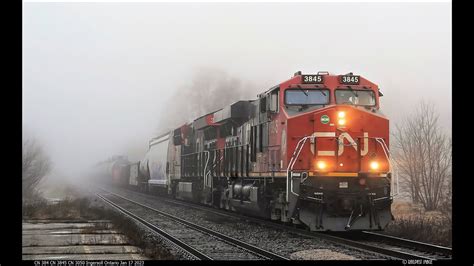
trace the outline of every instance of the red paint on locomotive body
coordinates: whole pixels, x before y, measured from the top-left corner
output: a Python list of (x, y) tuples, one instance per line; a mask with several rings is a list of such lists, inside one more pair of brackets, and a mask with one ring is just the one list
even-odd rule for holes
[[(348, 86), (340, 83), (340, 75), (324, 75), (324, 83), (315, 85), (311, 84), (302, 84), (302, 76), (298, 75), (280, 84), (279, 100), (280, 112), (274, 119), (277, 126), (275, 131), (270, 133), (270, 139), (274, 139), (275, 145), (281, 145), (282, 134), (285, 130), (286, 149), (282, 148), (282, 170), (286, 169), (296, 145), (302, 137), (314, 135), (316, 138), (315, 143), (311, 143), (304, 146), (298, 160), (292, 169), (314, 171), (323, 173), (332, 172), (351, 172), (370, 173), (369, 164), (374, 161), (380, 164), (377, 172), (388, 172), (389, 165), (383, 149), (375, 138), (382, 138), (389, 146), (389, 120), (376, 112), (379, 108), (379, 101), (378, 86), (361, 76), (359, 85), (350, 85), (352, 90), (372, 91), (375, 97), (375, 105), (369, 108), (375, 111), (371, 111), (363, 107), (357, 107), (352, 105), (336, 103), (335, 90), (340, 89), (349, 90)], [(298, 88), (304, 89), (327, 89), (329, 93), (329, 103), (323, 108), (291, 115), (285, 109), (285, 91)], [(345, 112), (345, 126), (338, 125), (338, 112)], [(321, 160), (328, 166), (320, 172), (315, 164)], [(321, 122), (323, 116), (329, 117), (329, 122), (325, 123)], [(359, 156), (358, 151), (365, 155)], [(337, 141), (343, 141), (342, 145)]]

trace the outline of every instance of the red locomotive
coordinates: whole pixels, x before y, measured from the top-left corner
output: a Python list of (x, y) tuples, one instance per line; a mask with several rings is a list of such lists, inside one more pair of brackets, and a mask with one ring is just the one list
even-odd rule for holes
[(140, 163), (140, 176), (146, 177), (133, 184), (147, 190), (162, 190), (177, 198), (199, 202), (221, 208), (282, 221), (306, 225), (311, 231), (381, 230), (393, 219), (391, 212), (391, 176), (389, 154), (389, 121), (380, 111), (379, 99), (382, 95), (377, 85), (360, 76), (351, 73), (344, 75), (332, 75), (326, 72), (308, 75), (297, 72), (292, 78), (271, 88), (258, 96), (256, 100), (240, 101), (203, 116), (172, 131), (151, 140), (148, 153)]

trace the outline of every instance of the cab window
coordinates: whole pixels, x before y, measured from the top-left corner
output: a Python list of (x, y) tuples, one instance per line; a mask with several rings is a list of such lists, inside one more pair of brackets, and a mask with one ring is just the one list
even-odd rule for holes
[(374, 92), (370, 90), (364, 90), (342, 89), (338, 89), (336, 90), (335, 91), (335, 96), (336, 104), (349, 104), (361, 106), (374, 106), (376, 105), (376, 101)]
[(321, 90), (317, 89), (292, 89), (285, 91), (285, 104), (288, 105), (327, 105), (329, 102), (329, 90), (325, 89)]

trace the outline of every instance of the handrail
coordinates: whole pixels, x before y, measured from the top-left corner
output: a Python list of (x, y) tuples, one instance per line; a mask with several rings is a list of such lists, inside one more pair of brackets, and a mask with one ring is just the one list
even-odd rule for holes
[[(203, 152), (195, 152), (183, 154), (180, 155), (182, 159), (191, 157), (194, 155), (200, 154), (204, 152), (217, 152), (222, 153), (222, 152), (226, 153), (235, 149), (235, 150), (237, 154), (236, 155), (243, 153), (244, 149), (247, 153), (249, 150), (249, 144), (240, 144), (242, 145), (237, 145), (221, 148), (217, 148), (201, 151)], [(242, 171), (229, 169), (228, 171), (232, 173), (229, 174), (237, 173), (240, 172), (240, 175), (243, 176), (248, 175), (249, 168), (248, 164), (247, 166), (240, 166), (245, 168), (246, 170), (247, 171), (243, 171), (241, 168)], [(245, 152), (242, 156), (246, 156)], [(246, 160), (246, 161), (251, 159), (249, 158), (244, 160)], [(216, 160), (220, 160), (220, 158)], [(206, 165), (207, 167), (207, 163), (206, 161)], [(219, 162), (222, 163), (224, 162)], [(226, 167), (225, 165), (224, 168)], [(226, 171), (228, 170), (223, 170)]]
[[(312, 138), (317, 138), (314, 136), (306, 136), (301, 139), (298, 142), (293, 153), (289, 163), (288, 162), (287, 171), (286, 194), (286, 201), (289, 202), (289, 194), (290, 192), (295, 195), (298, 196), (300, 195), (296, 193), (293, 190), (293, 178), (290, 179), (290, 170), (292, 170), (295, 163), (300, 154), (303, 147), (307, 140), (307, 139)], [(290, 183), (290, 186), (287, 184)]]
[[(248, 145), (249, 144), (240, 144), (242, 145), (228, 146), (230, 147), (219, 148), (209, 149), (205, 151), (220, 151), (229, 149), (233, 148), (244, 147)], [(186, 156), (196, 154), (201, 152), (192, 152), (194, 153), (189, 153), (183, 154), (180, 156)]]
[[(392, 163), (390, 151), (386, 143), (383, 138), (375, 138), (376, 141), (381, 145), (385, 155), (389, 163), (389, 172), (393, 174), (393, 163)], [(392, 195), (392, 197), (398, 196), (399, 194), (399, 179), (398, 175), (395, 175), (396, 182), (397, 186), (397, 192)], [(392, 185), (393, 188), (394, 186), (395, 182), (393, 178), (391, 179)]]
[[(305, 136), (300, 139), (297, 144), (290, 160), (287, 167), (286, 201), (289, 202), (289, 194), (291, 193), (297, 196), (300, 196), (293, 189), (293, 177), (290, 172), (293, 168), (297, 160), (300, 155), (302, 150), (308, 139), (316, 139), (316, 136), (312, 135), (308, 136)], [(237, 145), (230, 147), (226, 147), (219, 149), (218, 148), (210, 150), (203, 151), (207, 156), (203, 175), (205, 188), (208, 184), (208, 179), (211, 174), (211, 171), (207, 172), (208, 165), (210, 157), (210, 151), (225, 151), (229, 149), (247, 146), (248, 145)], [(385, 155), (389, 163), (389, 172), (392, 172), (393, 169), (392, 164), (391, 155), (387, 145), (383, 138), (377, 137), (369, 137), (376, 140), (376, 142), (380, 144)], [(397, 188), (397, 192), (391, 196), (394, 197), (399, 195), (399, 180), (398, 175), (395, 176), (396, 180), (392, 179), (392, 187), (394, 187), (396, 181)], [(183, 157), (200, 153), (201, 152), (197, 152), (180, 155)]]
[(203, 152), (207, 155), (207, 159), (205, 164), (203, 176), (204, 176), (204, 188), (205, 188), (208, 182), (207, 181), (207, 172), (206, 174), (207, 166), (209, 161), (210, 155), (209, 156), (209, 151), (205, 151)]

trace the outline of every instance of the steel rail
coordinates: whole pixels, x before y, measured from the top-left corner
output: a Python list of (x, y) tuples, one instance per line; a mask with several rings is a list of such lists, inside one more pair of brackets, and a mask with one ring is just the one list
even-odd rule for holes
[(156, 226), (150, 223), (127, 210), (99, 194), (96, 194), (96, 196), (125, 215), (128, 216), (141, 223), (153, 231), (157, 233), (167, 239), (172, 243), (177, 246), (181, 249), (190, 254), (194, 257), (200, 260), (213, 260), (212, 258), (190, 246), (175, 237), (174, 237)]
[[(271, 227), (288, 231), (305, 237), (322, 238), (331, 242), (341, 244), (364, 251), (369, 251), (388, 256), (395, 259), (404, 260), (410, 259), (423, 260), (438, 260), (433, 258), (405, 252), (372, 245), (342, 237), (333, 235), (331, 233), (319, 232), (312, 232), (302, 229), (289, 227), (288, 225), (280, 224), (272, 221), (264, 220), (263, 219), (250, 216), (246, 216), (236, 213), (218, 209), (214, 209), (204, 205), (195, 203), (172, 199), (161, 196), (153, 195), (153, 197), (159, 198), (166, 202), (183, 206), (185, 206), (224, 216), (236, 218), (245, 219), (260, 224), (264, 224)], [(131, 191), (131, 192), (139, 194), (143, 196), (152, 196), (147, 194)], [(414, 246), (406, 246), (410, 248)]]
[[(222, 215), (237, 217), (244, 219), (251, 220), (258, 223), (263, 223), (272, 227), (280, 229), (284, 229), (290, 232), (293, 232), (306, 237), (315, 237), (322, 238), (335, 243), (341, 243), (349, 246), (371, 251), (392, 257), (398, 259), (410, 259), (435, 260), (435, 259), (428, 257), (396, 250), (381, 247), (363, 243), (359, 241), (353, 240), (323, 232), (310, 232), (306, 230), (296, 228), (292, 228), (286, 225), (280, 224), (274, 222), (263, 220), (260, 218), (245, 216), (235, 213), (231, 213), (226, 211), (210, 209), (209, 207), (199, 205), (192, 203), (175, 200), (165, 199), (169, 202), (183, 205)], [(423, 246), (425, 247), (425, 251), (432, 252), (431, 250), (427, 250), (427, 246), (438, 247), (437, 251), (444, 251), (435, 253), (441, 253), (449, 256), (451, 255), (450, 248), (433, 245), (425, 243), (413, 241), (405, 239), (399, 238), (400, 240), (397, 244), (403, 241), (403, 245), (398, 245), (404, 247), (416, 249), (415, 246), (421, 251)], [(375, 235), (381, 235), (369, 231), (368, 233)], [(395, 244), (395, 241), (391, 242)]]
[(362, 231), (362, 235), (363, 234), (371, 239), (382, 241), (385, 241), (391, 243), (395, 243), (396, 245), (403, 246), (416, 249), (421, 251), (433, 253), (440, 254), (447, 256), (452, 256), (452, 248), (431, 244), (397, 237), (373, 232), (366, 231)]
[(407, 259), (418, 260), (437, 260), (432, 258), (415, 254), (410, 253), (401, 251), (368, 244), (358, 241), (325, 233), (316, 232), (312, 232), (309, 234), (318, 236), (334, 242), (341, 243), (354, 247), (374, 252), (395, 258), (396, 259), (409, 260)]
[(171, 219), (195, 230), (208, 234), (224, 241), (235, 246), (243, 249), (251, 253), (266, 259), (275, 260), (290, 260), (285, 257), (250, 244), (229, 236), (223, 234), (209, 229), (205, 227), (196, 224), (185, 220), (154, 208), (130, 199), (109, 191), (107, 192), (115, 196), (123, 199), (130, 202), (153, 211)]

